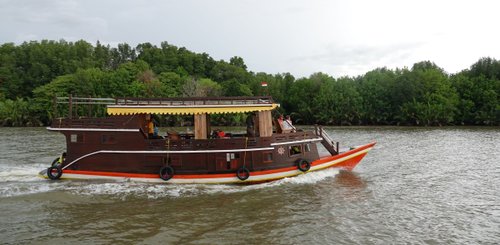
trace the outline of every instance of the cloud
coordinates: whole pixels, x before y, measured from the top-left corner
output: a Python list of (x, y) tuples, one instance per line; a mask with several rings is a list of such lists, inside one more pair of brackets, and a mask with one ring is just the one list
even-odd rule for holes
[(363, 74), (371, 69), (382, 67), (388, 67), (397, 66), (401, 67), (406, 62), (413, 62), (413, 54), (419, 50), (425, 44), (421, 42), (413, 42), (409, 43), (389, 44), (376, 46), (368, 45), (345, 45), (336, 43), (332, 43), (324, 47), (321, 51), (311, 55), (291, 57), (288, 62), (301, 65), (316, 66), (319, 71), (338, 76), (347, 75), (353, 76)]
[(110, 44), (127, 43), (133, 46), (147, 41), (158, 46), (163, 41), (197, 52), (205, 52), (217, 59), (228, 59), (233, 56), (241, 56), (251, 71), (271, 73), (289, 72), (297, 76), (306, 76), (319, 71), (336, 76), (359, 75), (378, 67), (394, 68), (408, 66), (423, 60), (431, 60), (450, 72), (465, 68), (483, 56), (500, 57), (500, 51), (497, 47), (500, 39), (496, 26), (499, 22), (498, 1), (477, 0), (468, 2), (445, 0), (441, 1), (421, 0), (406, 1), (388, 0), (373, 1), (363, 0), (342, 1), (338, 0), (243, 0), (239, 1), (223, 0), (199, 1), (152, 0), (148, 1), (126, 0), (0, 0), (0, 43), (47, 39), (72, 41), (83, 39), (89, 42), (99, 41)]
[(2, 1), (1, 19), (4, 24), (5, 30), (1, 31), (8, 34), (0, 38), (1, 42), (20, 42), (32, 40), (47, 39), (57, 39), (75, 40), (87, 37), (92, 39), (107, 32), (107, 24), (106, 20), (88, 13), (81, 5), (79, 1), (71, 0), (55, 0), (53, 1)]

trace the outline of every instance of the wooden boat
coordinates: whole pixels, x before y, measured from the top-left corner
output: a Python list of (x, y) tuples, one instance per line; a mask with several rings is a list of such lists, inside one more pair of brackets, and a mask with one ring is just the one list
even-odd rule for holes
[[(277, 120), (273, 120), (272, 113), (279, 105), (269, 97), (180, 98), (158, 99), (138, 99), (130, 98), (108, 99), (69, 98), (69, 117), (54, 120), (48, 130), (63, 133), (66, 139), (66, 152), (47, 169), (41, 170), (40, 175), (53, 180), (61, 178), (74, 179), (112, 179), (181, 184), (182, 183), (260, 183), (298, 175), (331, 167), (352, 170), (374, 146), (375, 142), (353, 148), (343, 152), (339, 151), (339, 143), (332, 140), (322, 127), (316, 125), (314, 130), (285, 130)], [(153, 114), (190, 115), (194, 116), (194, 133), (179, 133), (170, 131), (164, 136), (151, 135), (151, 118)], [(223, 113), (247, 113), (247, 132), (240, 133), (214, 134), (211, 129), (210, 115)], [(99, 118), (72, 118), (74, 104), (91, 106), (91, 104), (106, 104), (108, 117)], [(324, 147), (330, 153), (325, 156), (321, 155), (317, 147)]]

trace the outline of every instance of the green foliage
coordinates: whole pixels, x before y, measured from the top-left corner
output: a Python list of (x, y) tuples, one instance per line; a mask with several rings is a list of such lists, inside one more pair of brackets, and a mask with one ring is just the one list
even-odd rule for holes
[(241, 68), (245, 70), (247, 69), (247, 67), (244, 62), (242, 58), (240, 57), (235, 56), (231, 58), (230, 59), (230, 65)]
[(205, 79), (197, 80), (191, 78), (191, 79), (186, 80), (186, 81), (182, 87), (183, 91), (182, 93), (184, 97), (209, 97), (220, 96), (222, 92), (222, 86), (215, 82), (209, 79)]
[(32, 112), (31, 101), (22, 99), (23, 98), (17, 98), (16, 100), (12, 100), (8, 99), (4, 101), (0, 101), (0, 125), (3, 126), (39, 126), (41, 123), (34, 117)]
[(400, 123), (412, 125), (444, 125), (452, 123), (458, 102), (458, 97), (447, 76), (442, 69), (429, 62), (421, 62), (414, 65), (411, 70), (403, 70), (402, 74), (397, 78), (393, 91), (393, 101), (396, 101), (399, 106), (395, 117)]
[[(82, 40), (74, 42), (41, 40), (19, 44), (5, 43), (0, 46), (0, 125), (13, 126), (48, 124), (55, 116), (61, 116), (61, 109), (54, 110), (53, 100), (55, 96), (104, 97), (128, 97), (233, 96), (271, 95), (280, 104), (279, 113), (291, 114), (295, 123), (304, 124), (316, 123), (338, 125), (447, 125), (451, 124), (470, 125), (500, 125), (500, 62), (491, 58), (481, 58), (468, 69), (450, 76), (434, 63), (427, 61), (414, 64), (412, 68), (396, 69), (378, 68), (355, 78), (343, 77), (336, 79), (326, 74), (316, 73), (306, 78), (297, 79), (288, 73), (278, 74), (256, 73), (250, 72), (242, 57), (234, 56), (228, 61), (216, 61), (205, 53), (197, 53), (163, 42), (158, 46), (148, 43), (139, 44), (135, 48), (125, 43), (112, 47), (98, 42), (94, 45)], [(215, 116), (212, 122), (222, 124), (244, 124), (245, 114)], [(102, 115), (103, 111), (93, 109), (89, 116)], [(165, 122), (170, 123), (175, 119), (165, 117)], [(75, 110), (75, 114), (82, 115), (85, 111)], [(260, 86), (263, 81), (267, 82), (267, 87)]]
[(459, 102), (457, 107), (458, 111), (455, 121), (459, 124), (500, 125), (500, 105), (499, 101), (500, 91), (500, 61), (489, 58), (483, 58), (471, 66), (470, 70), (465, 70), (451, 77), (451, 81), (459, 96)]
[(389, 70), (386, 68), (380, 68), (367, 73), (363, 76), (356, 79), (358, 86), (358, 92), (363, 99), (362, 108), (363, 113), (362, 116), (362, 120), (364, 124), (379, 125), (388, 125), (394, 123), (393, 113), (397, 107), (392, 102), (390, 95), (397, 76), (396, 72)]
[(315, 114), (317, 122), (322, 123), (340, 125), (344, 125), (359, 124), (361, 119), (362, 107), (362, 99), (352, 79), (345, 77), (339, 79), (336, 81), (332, 78), (323, 83), (321, 87), (318, 96), (314, 99), (314, 104), (317, 108)]
[(308, 124), (315, 123), (315, 118), (316, 118), (314, 109), (318, 108), (314, 106), (314, 99), (319, 93), (322, 84), (333, 78), (325, 74), (319, 73), (315, 73), (307, 79), (305, 78), (299, 79), (295, 82), (292, 85), (288, 91), (288, 103), (289, 107), (284, 109), (287, 111), (295, 112), (294, 117), (296, 122), (299, 123)]

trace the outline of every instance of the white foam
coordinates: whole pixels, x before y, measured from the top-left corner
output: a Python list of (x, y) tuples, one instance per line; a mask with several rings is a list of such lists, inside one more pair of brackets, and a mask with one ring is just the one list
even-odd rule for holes
[(172, 198), (202, 195), (206, 194), (210, 195), (222, 193), (235, 193), (274, 187), (284, 185), (295, 185), (314, 184), (327, 178), (335, 176), (340, 171), (337, 169), (327, 169), (300, 175), (271, 182), (253, 185), (220, 185), (188, 184), (176, 185), (167, 183), (163, 184), (156, 184), (128, 181), (115, 182), (91, 181), (71, 181), (73, 180), (59, 181), (56, 186), (51, 181), (42, 179), (37, 176), (39, 170), (34, 167), (31, 169), (20, 168), (15, 167), (8, 170), (0, 172), (0, 176), (5, 183), (0, 186), (0, 196), (15, 196), (32, 194), (51, 191), (66, 191), (76, 195), (86, 195), (90, 196), (99, 195), (104, 195), (116, 198), (124, 199), (137, 196), (151, 199), (166, 198)]
[(39, 180), (38, 173), (43, 169), (47, 167), (45, 166), (37, 166), (33, 165), (25, 166), (20, 165), (22, 166), (11, 166), (8, 168), (4, 169), (0, 169), (0, 183), (3, 182), (30, 182), (34, 181)]
[(44, 183), (18, 183), (10, 182), (12, 183), (8, 183), (0, 185), (0, 197), (9, 197), (27, 195), (48, 192), (54, 190), (55, 185), (48, 185)]

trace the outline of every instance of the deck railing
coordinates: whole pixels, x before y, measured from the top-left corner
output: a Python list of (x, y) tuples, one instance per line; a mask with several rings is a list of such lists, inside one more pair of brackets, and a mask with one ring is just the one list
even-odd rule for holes
[(137, 129), (138, 127), (136, 121), (133, 121), (133, 117), (124, 118), (120, 117), (113, 117), (111, 118), (71, 118), (73, 119), (67, 118), (57, 118), (52, 121), (51, 127), (54, 128), (98, 128), (102, 129), (121, 128), (132, 128)]
[(178, 106), (203, 105), (235, 105), (258, 104), (272, 104), (273, 102), (272, 97), (266, 96), (262, 96), (260, 97), (201, 97), (179, 98), (116, 98), (115, 103), (117, 105), (155, 105)]
[(96, 108), (105, 108), (101, 106), (116, 105), (157, 106), (184, 106), (207, 105), (270, 105), (274, 103), (272, 97), (268, 96), (236, 97), (200, 97), (178, 98), (136, 98), (132, 97), (114, 98), (98, 98), (71, 96), (67, 97), (54, 97), (53, 106), (53, 112), (56, 118), (58, 117), (60, 109), (57, 104), (68, 104), (67, 113), (62, 113), (70, 118), (77, 117), (83, 115), (87, 115), (89, 118), (94, 113)]

